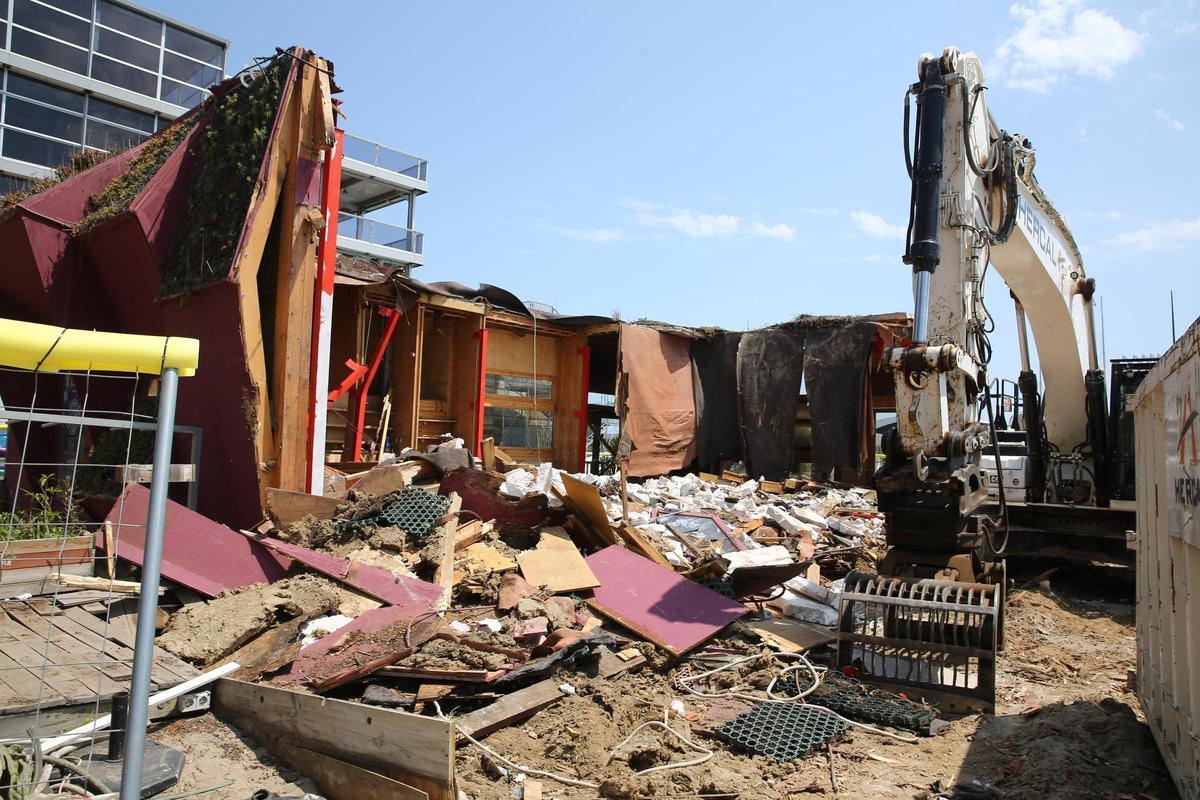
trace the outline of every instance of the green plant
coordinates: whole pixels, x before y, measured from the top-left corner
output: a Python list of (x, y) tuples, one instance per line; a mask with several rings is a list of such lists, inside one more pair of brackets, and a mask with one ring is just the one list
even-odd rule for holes
[(0, 540), (24, 540), (61, 537), (69, 529), (68, 523), (78, 519), (78, 507), (69, 486), (57, 480), (54, 475), (47, 473), (37, 478), (38, 490), (26, 493), (30, 501), (28, 508), (16, 510), (0, 515)]

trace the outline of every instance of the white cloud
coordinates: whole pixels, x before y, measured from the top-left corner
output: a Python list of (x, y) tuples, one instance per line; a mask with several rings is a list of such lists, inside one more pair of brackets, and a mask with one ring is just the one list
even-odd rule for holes
[(1187, 36), (1196, 33), (1200, 27), (1200, 23), (1194, 20), (1186, 20), (1173, 27), (1172, 34), (1176, 36)]
[(539, 223), (538, 227), (566, 238), (593, 243), (602, 244), (628, 240), (629, 236), (623, 229), (615, 227), (611, 228), (568, 228)]
[(780, 223), (770, 226), (758, 221), (753, 223), (752, 230), (755, 235), (762, 237), (789, 241), (794, 238), (794, 229), (784, 223)]
[(1169, 129), (1178, 132), (1183, 132), (1185, 129), (1184, 123), (1161, 110), (1156, 110), (1154, 113), (1155, 118)]
[(1074, 75), (1112, 79), (1116, 74), (1116, 69), (1132, 60), (1141, 51), (1144, 34), (1126, 27), (1108, 13), (1082, 4), (1082, 0), (1036, 0), (1032, 2), (1018, 2), (1010, 7), (1010, 15), (1019, 22), (1017, 30), (1002, 43), (996, 53), (1000, 73), (1008, 85), (1043, 93)]
[(638, 222), (647, 227), (673, 229), (682, 234), (691, 238), (730, 237), (738, 233), (741, 221), (737, 216), (726, 214), (711, 214), (689, 209), (668, 209), (660, 211), (642, 211), (637, 214)]
[(906, 227), (889, 223), (880, 216), (872, 213), (861, 211), (851, 211), (847, 212), (855, 225), (861, 232), (876, 238), (903, 238), (906, 232)]
[(1143, 251), (1174, 251), (1200, 245), (1200, 218), (1189, 220), (1180, 220), (1152, 223), (1135, 230), (1127, 231), (1105, 241), (1103, 244)]

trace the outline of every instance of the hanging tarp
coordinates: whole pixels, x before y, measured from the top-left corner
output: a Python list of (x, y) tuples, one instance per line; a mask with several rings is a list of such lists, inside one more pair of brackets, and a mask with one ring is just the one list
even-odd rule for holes
[(782, 326), (742, 334), (737, 355), (737, 388), (746, 464), (749, 475), (774, 480), (786, 479), (795, 461), (795, 423), (805, 359), (805, 331), (793, 326)]
[(690, 340), (642, 326), (621, 325), (619, 332), (619, 357), (624, 389), (625, 412), (623, 424), (633, 447), (629, 461), (628, 474), (635, 477), (655, 476), (684, 468), (695, 459), (696, 410), (694, 402)]
[(742, 333), (721, 331), (707, 339), (692, 341), (693, 379), (696, 413), (696, 433), (697, 455), (701, 467), (706, 469), (715, 461), (738, 461), (742, 459), (742, 442), (736, 388), (737, 382), (737, 355)]
[(870, 406), (868, 366), (877, 326), (870, 323), (858, 323), (842, 327), (810, 332), (807, 341), (804, 371), (806, 389), (811, 410), (813, 442), (812, 449), (813, 476), (826, 477), (836, 466), (847, 466), (856, 471), (861, 470), (865, 432), (874, 428), (865, 424), (865, 417)]

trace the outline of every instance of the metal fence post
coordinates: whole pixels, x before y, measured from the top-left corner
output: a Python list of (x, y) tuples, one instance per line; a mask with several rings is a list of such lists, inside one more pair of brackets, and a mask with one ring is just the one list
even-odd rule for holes
[(138, 620), (130, 695), (125, 754), (120, 789), (120, 800), (140, 800), (142, 772), (149, 708), (148, 710), (163, 542), (165, 512), (174, 426), (178, 374), (175, 368), (166, 368), (162, 373), (159, 393), (158, 414), (140, 591)]

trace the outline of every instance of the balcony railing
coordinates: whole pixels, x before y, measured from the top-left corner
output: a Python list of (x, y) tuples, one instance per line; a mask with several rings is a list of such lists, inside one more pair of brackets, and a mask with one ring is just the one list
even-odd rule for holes
[(422, 181), (427, 181), (428, 161), (411, 154), (356, 136), (345, 134), (344, 139), (343, 157), (369, 164), (376, 167), (398, 173)]
[(392, 224), (371, 219), (367, 217), (342, 212), (339, 216), (337, 233), (339, 237), (345, 237), (372, 244), (420, 255), (423, 251), (423, 233)]

